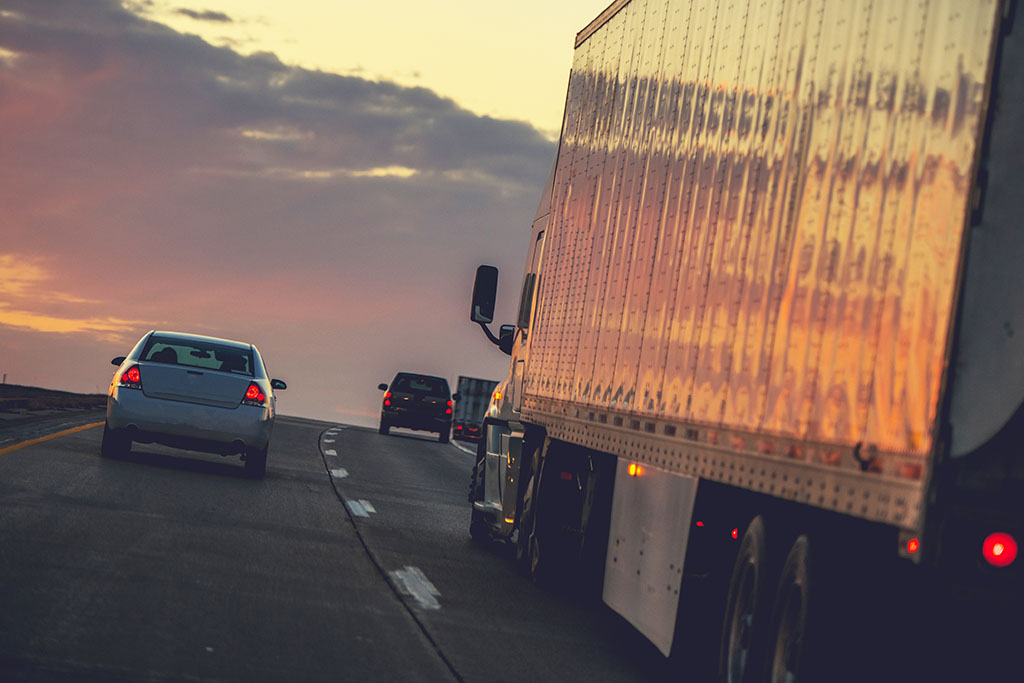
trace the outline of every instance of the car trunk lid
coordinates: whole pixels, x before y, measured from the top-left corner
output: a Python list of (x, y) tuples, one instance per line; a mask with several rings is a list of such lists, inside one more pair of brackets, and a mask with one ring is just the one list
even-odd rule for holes
[(168, 365), (160, 363), (141, 363), (142, 385), (144, 394), (149, 397), (226, 408), (234, 408), (239, 405), (252, 378), (228, 373), (191, 367)]

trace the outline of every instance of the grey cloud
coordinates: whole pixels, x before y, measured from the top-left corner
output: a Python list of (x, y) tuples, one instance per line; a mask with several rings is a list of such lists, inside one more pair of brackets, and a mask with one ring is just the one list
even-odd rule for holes
[(230, 16), (222, 12), (208, 10), (202, 11), (197, 11), (184, 8), (175, 9), (175, 13), (185, 16), (198, 21), (206, 21), (222, 23), (234, 23)]

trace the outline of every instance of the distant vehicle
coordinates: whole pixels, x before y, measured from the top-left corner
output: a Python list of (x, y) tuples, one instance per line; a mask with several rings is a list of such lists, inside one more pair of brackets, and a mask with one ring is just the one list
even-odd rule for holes
[(133, 442), (158, 443), (172, 447), (227, 455), (242, 454), (247, 475), (257, 478), (265, 476), (268, 446), (276, 413), (274, 391), (288, 388), (283, 380), (269, 378), (264, 362), (257, 348), (247, 343), (191, 334), (150, 330), (135, 346), (127, 357), (116, 357), (111, 362), (118, 367), (110, 384), (101, 450), (104, 458), (127, 454)]
[(453, 416), (452, 437), (459, 440), (472, 441), (478, 441), (481, 433), (481, 425), (497, 381), (463, 376), (458, 376), (457, 391), (459, 398), (455, 403)]
[(458, 400), (458, 393), (451, 397), (446, 379), (439, 377), (401, 372), (395, 376), (390, 385), (381, 383), (378, 388), (386, 393), (383, 397), (379, 430), (379, 434), (388, 435), (391, 427), (401, 427), (417, 430), (438, 432), (440, 443), (447, 443), (451, 432), (454, 400)]

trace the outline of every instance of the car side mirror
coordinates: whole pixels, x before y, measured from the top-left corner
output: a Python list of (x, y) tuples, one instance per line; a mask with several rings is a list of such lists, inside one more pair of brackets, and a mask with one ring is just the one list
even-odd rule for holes
[(515, 334), (515, 326), (508, 324), (506, 325), (502, 325), (499, 329), (499, 349), (507, 355), (511, 355)]
[(115, 366), (120, 366), (126, 359), (127, 358), (123, 356), (119, 356), (112, 359), (111, 364)]
[(452, 394), (452, 400), (457, 401), (459, 401), (461, 399), (461, 395), (460, 394), (456, 392), (457, 393)]
[(382, 391), (386, 391), (388, 389), (388, 385), (383, 383), (382, 383), (378, 385), (378, 389)]
[(481, 265), (477, 269), (473, 292), (470, 318), (472, 322), (486, 324), (493, 321), (496, 298), (498, 275), (498, 270), (495, 266)]
[(277, 379), (271, 379), (271, 388), (279, 390), (283, 390), (287, 389), (287, 384), (283, 380)]

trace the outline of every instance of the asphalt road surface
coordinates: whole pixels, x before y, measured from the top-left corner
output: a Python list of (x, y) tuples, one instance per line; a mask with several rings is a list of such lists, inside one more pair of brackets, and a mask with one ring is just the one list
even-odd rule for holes
[(660, 654), (602, 605), (540, 590), (517, 574), (500, 547), (484, 548), (469, 540), (466, 496), (472, 456), (419, 433), (394, 430), (388, 438), (369, 430), (291, 418), (278, 418), (264, 481), (243, 478), (240, 460), (136, 443), (126, 459), (99, 458), (100, 427), (86, 428), (18, 447), (0, 445), (0, 681), (224, 680), (229, 681), (646, 681), (661, 676)]

